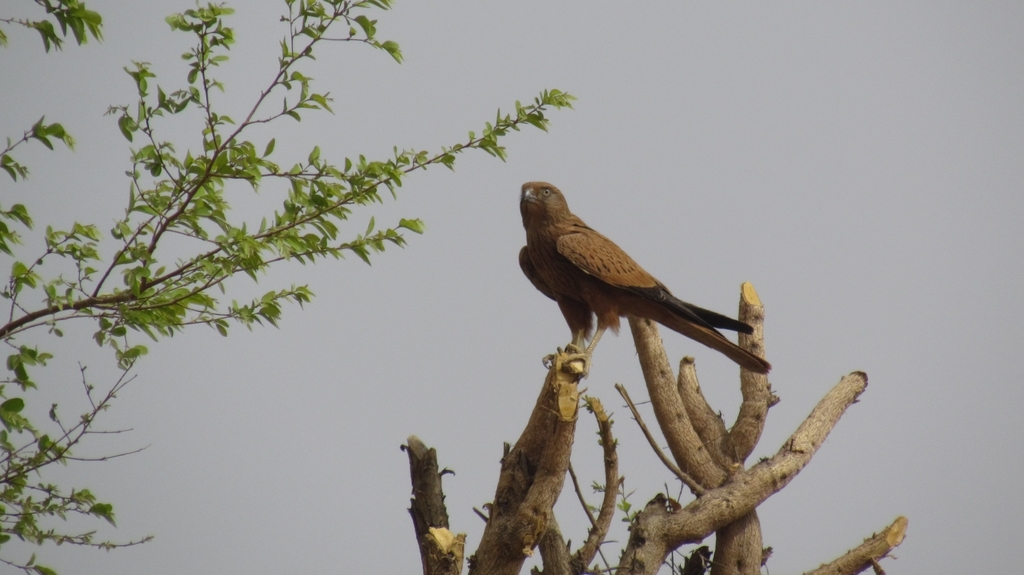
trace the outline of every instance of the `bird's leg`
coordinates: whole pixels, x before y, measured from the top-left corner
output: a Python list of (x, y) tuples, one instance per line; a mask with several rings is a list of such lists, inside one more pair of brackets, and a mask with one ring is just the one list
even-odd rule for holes
[[(575, 358), (584, 352), (585, 336), (586, 331), (585, 328), (574, 332), (572, 340), (565, 348), (565, 353), (570, 354)], [(542, 363), (546, 369), (550, 369), (554, 362), (556, 354), (549, 354), (542, 358)], [(558, 352), (562, 353), (562, 349), (558, 347)], [(594, 337), (599, 340), (599, 335)]]
[(605, 327), (600, 327), (593, 336), (589, 345), (586, 349), (585, 352), (588, 356), (592, 354), (595, 347), (605, 331)]
[[(597, 331), (591, 340), (590, 346), (584, 347), (586, 343), (585, 335), (587, 330), (583, 329), (574, 332), (573, 337), (570, 343), (566, 345), (564, 352), (562, 348), (558, 348), (558, 353), (564, 356), (563, 362), (568, 363), (572, 361), (582, 361), (581, 372), (585, 378), (589, 371), (589, 365), (594, 347), (600, 339), (604, 331), (603, 327)], [(550, 369), (555, 362), (556, 354), (550, 354), (541, 359), (545, 368)]]
[[(580, 329), (574, 333), (571, 343), (566, 347), (566, 351), (571, 351), (575, 353), (580, 353), (584, 350), (586, 329)], [(596, 334), (595, 337), (599, 337)]]

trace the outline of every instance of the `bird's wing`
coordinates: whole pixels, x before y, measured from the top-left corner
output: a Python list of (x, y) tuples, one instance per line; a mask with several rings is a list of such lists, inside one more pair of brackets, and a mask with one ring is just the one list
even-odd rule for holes
[(557, 240), (557, 251), (584, 272), (614, 286), (624, 288), (645, 288), (662, 287), (659, 282), (642, 268), (616, 244), (596, 231), (584, 226), (573, 226), (570, 232), (559, 236)]
[(557, 241), (558, 252), (583, 271), (613, 286), (625, 289), (668, 308), (675, 314), (691, 322), (710, 329), (719, 328), (749, 333), (753, 330), (744, 323), (682, 301), (674, 297), (669, 290), (641, 267), (612, 241), (592, 229), (576, 224), (572, 232), (559, 237)]
[(551, 299), (556, 300), (554, 293), (544, 281), (540, 278), (532, 261), (529, 255), (528, 249), (524, 245), (519, 254), (519, 264), (524, 274), (534, 286), (539, 291)]

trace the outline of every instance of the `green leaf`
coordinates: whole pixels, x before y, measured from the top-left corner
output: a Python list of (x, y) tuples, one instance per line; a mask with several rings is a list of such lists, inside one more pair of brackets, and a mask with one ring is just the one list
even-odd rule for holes
[(137, 127), (133, 119), (126, 115), (125, 115), (118, 119), (118, 126), (122, 134), (129, 142), (133, 141), (132, 131), (133, 133)]
[(407, 229), (418, 234), (422, 234), (425, 230), (425, 226), (421, 219), (408, 219), (402, 218), (399, 223), (399, 227), (402, 228)]
[(89, 513), (106, 519), (110, 524), (116, 527), (113, 512), (113, 508), (111, 504), (103, 503), (96, 503), (89, 508)]
[(379, 46), (386, 51), (391, 55), (394, 60), (400, 64), (403, 62), (404, 58), (399, 46), (396, 42), (392, 41), (385, 41)]
[(362, 28), (362, 29), (368, 40), (369, 39), (373, 39), (375, 35), (376, 29), (375, 27), (376, 21), (368, 19), (365, 15), (359, 15), (352, 19)]
[(0, 411), (11, 413), (20, 413), (23, 409), (25, 405), (23, 400), (20, 398), (12, 398), (0, 404)]

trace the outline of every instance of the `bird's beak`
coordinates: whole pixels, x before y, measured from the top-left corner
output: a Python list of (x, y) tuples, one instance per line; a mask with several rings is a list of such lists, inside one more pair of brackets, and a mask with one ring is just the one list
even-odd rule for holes
[(523, 186), (521, 196), (521, 202), (534, 202), (538, 200), (537, 196), (533, 192), (532, 187)]

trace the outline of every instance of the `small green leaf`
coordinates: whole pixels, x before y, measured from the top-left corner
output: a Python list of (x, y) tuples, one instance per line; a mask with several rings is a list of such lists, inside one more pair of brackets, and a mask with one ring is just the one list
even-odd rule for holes
[(425, 230), (425, 226), (421, 219), (408, 219), (402, 218), (399, 223), (399, 227), (402, 228), (407, 229), (418, 234), (422, 234)]
[(125, 115), (118, 120), (118, 126), (122, 134), (129, 142), (133, 142), (133, 137), (132, 133), (137, 125), (135, 123), (129, 116)]
[(104, 503), (96, 503), (89, 509), (89, 513), (103, 518), (116, 527), (113, 514), (113, 509), (112, 505)]
[(396, 42), (392, 41), (386, 41), (381, 44), (381, 48), (388, 52), (393, 58), (397, 62), (401, 64), (403, 62), (404, 58), (399, 46)]

